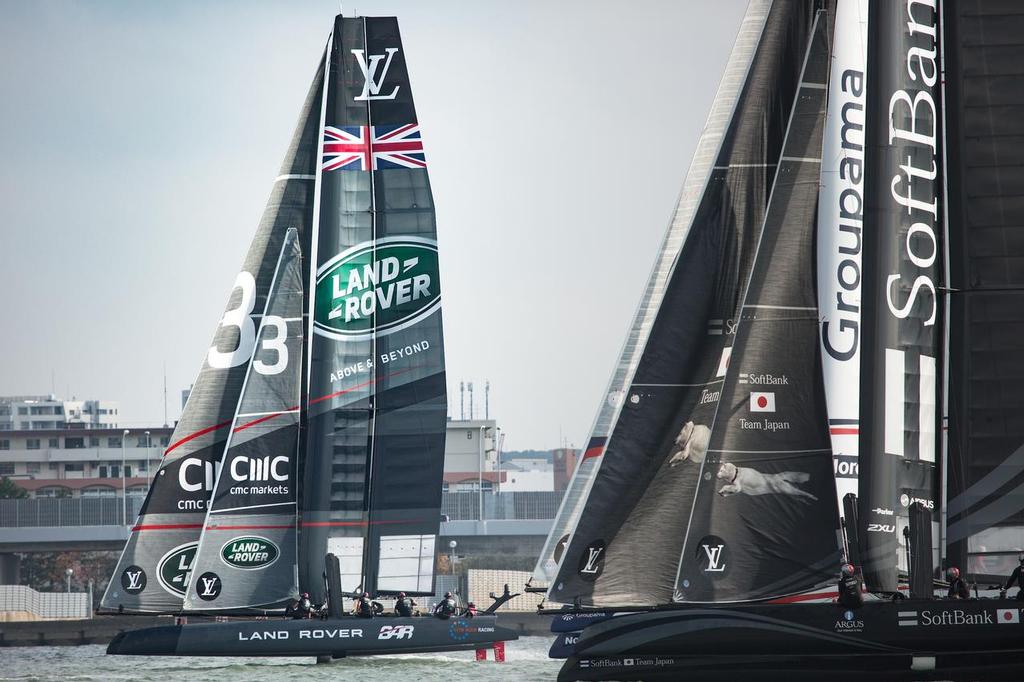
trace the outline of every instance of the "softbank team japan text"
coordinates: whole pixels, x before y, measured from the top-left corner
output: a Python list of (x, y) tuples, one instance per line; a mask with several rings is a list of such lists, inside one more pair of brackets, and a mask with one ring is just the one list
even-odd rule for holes
[[(396, 362), (404, 358), (429, 350), (432, 346), (428, 340), (425, 339), (391, 351), (387, 353), (383, 353), (378, 356), (380, 365), (385, 365)], [(364, 360), (341, 367), (332, 372), (330, 376), (332, 383), (372, 370), (374, 366), (374, 358), (369, 357)]]

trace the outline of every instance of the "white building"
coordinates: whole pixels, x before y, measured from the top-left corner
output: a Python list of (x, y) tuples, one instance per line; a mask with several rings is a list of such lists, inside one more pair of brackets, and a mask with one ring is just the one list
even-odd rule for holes
[(0, 396), (0, 431), (21, 431), (75, 429), (104, 429), (117, 428), (119, 416), (119, 403), (114, 401), (96, 400), (69, 400), (59, 399), (53, 395), (46, 396)]

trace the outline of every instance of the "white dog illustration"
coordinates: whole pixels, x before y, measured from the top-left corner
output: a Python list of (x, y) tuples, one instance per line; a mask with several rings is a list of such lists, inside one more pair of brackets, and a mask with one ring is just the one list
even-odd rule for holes
[(673, 467), (681, 462), (689, 460), (697, 464), (702, 463), (705, 457), (709, 442), (711, 431), (706, 425), (695, 425), (692, 421), (688, 421), (684, 426), (675, 441), (677, 450), (673, 453), (669, 463)]
[(717, 478), (728, 482), (717, 492), (724, 497), (735, 494), (759, 495), (770, 494), (782, 494), (817, 500), (817, 497), (796, 487), (799, 484), (806, 483), (810, 477), (808, 473), (787, 471), (774, 474), (766, 474), (747, 467), (738, 467), (734, 464), (726, 462), (721, 464)]

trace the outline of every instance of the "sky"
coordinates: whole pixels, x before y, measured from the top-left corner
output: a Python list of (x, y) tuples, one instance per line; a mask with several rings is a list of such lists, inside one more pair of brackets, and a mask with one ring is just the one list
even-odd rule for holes
[[(122, 424), (130, 428), (163, 424), (165, 366), (170, 422), (180, 415), (180, 395), (198, 372), (278, 170), (339, 5), (338, 1), (0, 1), (0, 349), (0, 395), (49, 393), (120, 401)], [(745, 0), (632, 0), (628, 3), (599, 0), (362, 0), (344, 3), (345, 15), (398, 16), (436, 203), (451, 416), (459, 417), (459, 381), (475, 382), (477, 417), (483, 413), (483, 385), (490, 381), (490, 414), (506, 434), (505, 449), (542, 449), (584, 443), (662, 240), (746, 5)]]

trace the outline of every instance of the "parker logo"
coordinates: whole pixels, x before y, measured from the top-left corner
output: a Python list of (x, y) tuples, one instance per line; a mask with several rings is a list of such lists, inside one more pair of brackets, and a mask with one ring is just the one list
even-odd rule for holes
[(596, 540), (585, 547), (579, 561), (578, 570), (578, 575), (585, 581), (592, 582), (602, 574), (604, 566), (605, 544), (603, 540)]
[(135, 565), (131, 565), (122, 572), (121, 579), (121, 583), (124, 590), (129, 594), (135, 595), (141, 593), (145, 588), (147, 584), (147, 577), (145, 571), (140, 567)]
[(195, 588), (199, 597), (205, 601), (213, 601), (218, 597), (222, 590), (223, 584), (221, 578), (216, 574), (212, 572), (206, 572), (199, 576)]
[(233, 539), (222, 546), (221, 557), (225, 564), (235, 568), (248, 570), (261, 569), (274, 563), (280, 555), (279, 548), (271, 541), (265, 538), (253, 536), (246, 536)]
[(408, 327), (439, 309), (440, 299), (437, 246), (434, 240), (417, 237), (387, 237), (357, 245), (339, 254), (318, 269), (315, 296), (315, 333), (337, 339), (365, 339), (375, 334), (380, 336)]
[(708, 535), (701, 539), (697, 544), (696, 557), (705, 574), (722, 575), (726, 574), (730, 562), (725, 541), (720, 537), (713, 535)]
[(184, 597), (198, 546), (198, 542), (190, 542), (174, 548), (164, 555), (158, 563), (157, 571), (158, 581), (162, 588), (177, 596)]

